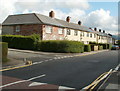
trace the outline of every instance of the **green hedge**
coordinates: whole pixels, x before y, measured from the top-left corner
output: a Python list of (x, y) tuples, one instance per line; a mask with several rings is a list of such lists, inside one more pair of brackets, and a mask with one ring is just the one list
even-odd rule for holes
[(102, 45), (100, 46), (99, 44), (98, 49), (99, 50), (103, 50), (103, 46)]
[(89, 45), (84, 45), (84, 51), (86, 52), (90, 52), (91, 50), (91, 45), (87, 44)]
[(99, 43), (100, 46), (103, 46), (103, 49), (107, 49), (107, 44), (105, 43)]
[(0, 56), (0, 60), (1, 58), (3, 63), (4, 62), (8, 61), (7, 57), (8, 53), (8, 43), (2, 42), (0, 42), (0, 49), (2, 49), (1, 53), (2, 53)]
[(2, 35), (1, 38), (2, 36), (2, 41), (5, 42), (9, 43), (8, 44), (8, 47), (11, 48), (24, 49), (30, 49), (31, 50), (36, 49), (36, 43), (40, 40), (40, 36), (36, 34), (28, 36), (16, 35)]
[(74, 41), (60, 40), (49, 40), (47, 41), (40, 41), (37, 46), (38, 48), (36, 49), (43, 51), (50, 52), (54, 52), (69, 53), (80, 53), (84, 52), (84, 44), (80, 42)]

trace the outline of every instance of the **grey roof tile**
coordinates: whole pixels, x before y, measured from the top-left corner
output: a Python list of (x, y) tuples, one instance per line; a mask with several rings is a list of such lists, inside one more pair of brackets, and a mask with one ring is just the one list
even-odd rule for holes
[(36, 24), (34, 23), (39, 24), (37, 23), (41, 24), (43, 22), (39, 21), (39, 19), (34, 15), (36, 14), (32, 13), (30, 14), (25, 14), (13, 15), (9, 15), (6, 20), (1, 24), (4, 25), (8, 25), (21, 24)]

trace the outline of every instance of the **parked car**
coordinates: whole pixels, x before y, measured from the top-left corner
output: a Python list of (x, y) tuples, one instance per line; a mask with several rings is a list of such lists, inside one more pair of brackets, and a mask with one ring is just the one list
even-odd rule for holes
[(112, 45), (111, 51), (112, 50), (119, 50), (120, 49), (118, 45)]

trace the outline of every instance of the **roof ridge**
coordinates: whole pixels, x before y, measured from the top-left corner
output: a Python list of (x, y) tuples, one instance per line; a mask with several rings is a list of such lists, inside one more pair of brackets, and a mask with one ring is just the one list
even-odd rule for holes
[(34, 14), (37, 18), (38, 20), (44, 24), (43, 21), (41, 21), (37, 15), (37, 13), (34, 13)]

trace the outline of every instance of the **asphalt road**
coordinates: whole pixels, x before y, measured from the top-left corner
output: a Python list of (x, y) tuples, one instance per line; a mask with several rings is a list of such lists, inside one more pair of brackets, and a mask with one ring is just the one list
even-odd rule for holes
[[(118, 64), (118, 51), (113, 51), (115, 50), (111, 51), (101, 52), (96, 54), (84, 56), (68, 58), (60, 59), (56, 59), (46, 62), (45, 62), (38, 64), (33, 65), (28, 67), (17, 69), (6, 71), (2, 72), (2, 75), (6, 76), (13, 77), (26, 80), (27, 79), (45, 74), (47, 76), (33, 80), (35, 82), (40, 82), (52, 84), (62, 86), (73, 87), (71, 88), (81, 89), (86, 86), (90, 84), (92, 82), (100, 75), (105, 72), (109, 71), (111, 69), (115, 68)], [(4, 82), (4, 79), (3, 80)]]

